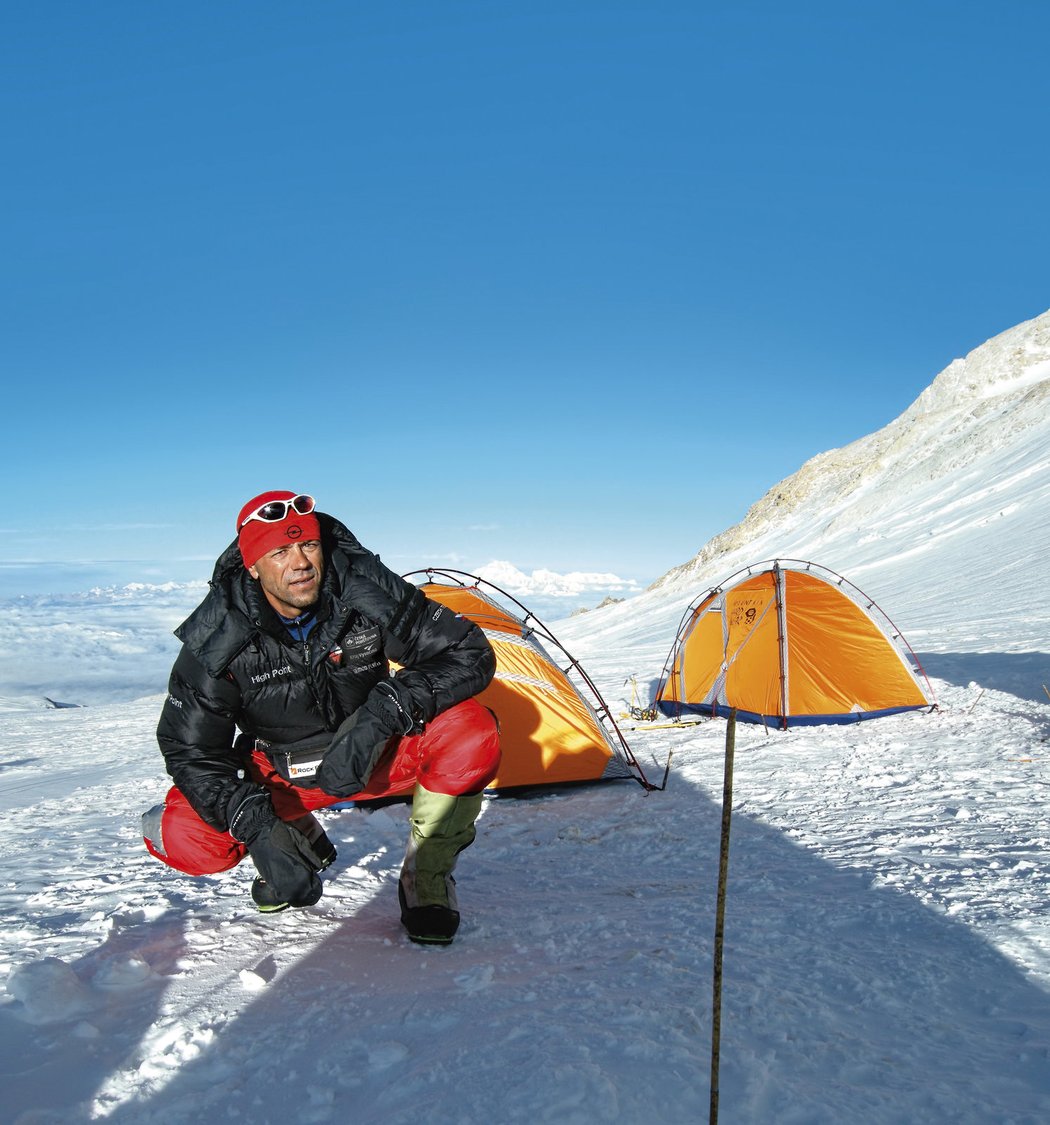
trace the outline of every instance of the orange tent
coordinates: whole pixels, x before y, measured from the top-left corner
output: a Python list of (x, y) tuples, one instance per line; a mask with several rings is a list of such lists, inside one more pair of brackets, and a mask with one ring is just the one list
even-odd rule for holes
[[(477, 698), (497, 715), (501, 731), (502, 763), (491, 790), (630, 777), (651, 788), (591, 679), (542, 623), (508, 594), (480, 578), (457, 571), (426, 570), (404, 575), (408, 580), (423, 575), (451, 580), (447, 583), (430, 580), (420, 586), (425, 595), (477, 623), (485, 632), (497, 656), (494, 681)], [(494, 600), (493, 593), (523, 612), (521, 616)]]
[(933, 705), (932, 691), (904, 638), (873, 601), (839, 575), (812, 563), (774, 561), (744, 570), (694, 601), (683, 616), (656, 694), (656, 706), (665, 714), (678, 717), (685, 713), (726, 715), (734, 708), (739, 719), (779, 726), (851, 722)]

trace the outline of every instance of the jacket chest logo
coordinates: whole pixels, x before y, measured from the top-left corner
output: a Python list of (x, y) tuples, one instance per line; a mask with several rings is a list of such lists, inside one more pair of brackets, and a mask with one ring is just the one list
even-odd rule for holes
[(371, 669), (379, 664), (378, 658), (381, 652), (382, 633), (378, 625), (362, 629), (346, 634), (330, 653), (328, 658), (333, 664), (351, 668), (359, 672)]
[(250, 680), (254, 684), (264, 683), (272, 679), (276, 679), (291, 674), (293, 669), (289, 663), (281, 667), (268, 670), (250, 676)]

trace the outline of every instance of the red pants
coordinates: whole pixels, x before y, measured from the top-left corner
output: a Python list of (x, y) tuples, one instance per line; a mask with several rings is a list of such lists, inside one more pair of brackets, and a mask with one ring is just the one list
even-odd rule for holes
[[(268, 789), (276, 812), (282, 820), (293, 821), (311, 811), (349, 800), (368, 800), (411, 793), (417, 782), (428, 790), (457, 796), (480, 791), (496, 774), (500, 762), (499, 737), (495, 718), (472, 698), (436, 716), (423, 733), (399, 738), (382, 756), (364, 790), (350, 798), (332, 796), (319, 789), (297, 787), (280, 776), (262, 751), (254, 751), (249, 767), (250, 777)], [(144, 839), (149, 852), (170, 866), (191, 875), (213, 874), (233, 867), (247, 855), (247, 848), (227, 833), (216, 830), (201, 819), (178, 788), (169, 789), (159, 819), (159, 830)]]

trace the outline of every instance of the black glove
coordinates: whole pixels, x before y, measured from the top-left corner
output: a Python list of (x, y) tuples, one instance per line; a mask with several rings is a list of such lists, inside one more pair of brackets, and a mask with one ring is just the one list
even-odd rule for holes
[(294, 907), (305, 907), (315, 904), (322, 896), (322, 885), (316, 873), (324, 868), (324, 863), (301, 832), (277, 817), (268, 794), (246, 785), (229, 801), (229, 831), (233, 837), (246, 845), (259, 874), (279, 899)]
[(395, 678), (383, 680), (374, 687), (362, 705), (340, 725), (317, 771), (316, 779), (321, 788), (331, 795), (347, 797), (359, 792), (366, 786), (372, 771), (392, 738), (422, 732), (424, 725), (423, 711), (414, 702), (408, 686)]

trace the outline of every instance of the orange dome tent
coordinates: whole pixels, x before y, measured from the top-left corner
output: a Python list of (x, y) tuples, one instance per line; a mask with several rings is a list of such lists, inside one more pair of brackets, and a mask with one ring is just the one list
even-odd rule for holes
[[(476, 576), (457, 571), (427, 570), (404, 574), (409, 581), (423, 575), (429, 580), (419, 586), (425, 595), (477, 623), (485, 632), (497, 656), (494, 681), (476, 698), (496, 714), (501, 730), (502, 762), (499, 773), (488, 788), (494, 790), (632, 777), (647, 789), (658, 788), (648, 782), (602, 698), (579, 662), (569, 656), (548, 628), (508, 593)], [(495, 600), (495, 594), (515, 609), (509, 609)]]
[(852, 722), (934, 705), (932, 690), (915, 656), (897, 629), (872, 600), (839, 575), (814, 563), (776, 560), (743, 570), (692, 603), (683, 616), (655, 696), (656, 707), (666, 715), (701, 714), (726, 716), (735, 708), (738, 719), (786, 728), (797, 725)]

